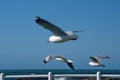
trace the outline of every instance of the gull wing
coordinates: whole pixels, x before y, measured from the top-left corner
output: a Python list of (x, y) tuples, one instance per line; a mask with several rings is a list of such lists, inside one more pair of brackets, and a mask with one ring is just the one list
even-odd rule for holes
[(90, 56), (89, 58), (94, 62), (95, 62), (99, 63), (98, 59), (97, 59), (94, 57)]
[(68, 66), (73, 70), (74, 70), (74, 67), (71, 60), (68, 59), (58, 55), (56, 56), (55, 57), (55, 58), (59, 58), (63, 59)]
[(72, 63), (68, 62), (67, 61), (67, 65), (73, 70), (74, 70), (74, 67)]
[(63, 35), (67, 35), (63, 30), (51, 23), (37, 16), (36, 18), (35, 16), (35, 22), (44, 28), (45, 28), (51, 31), (54, 35), (58, 36)]
[[(49, 61), (53, 59), (62, 60), (62, 62), (65, 62), (73, 71), (74, 69), (74, 67), (71, 60), (69, 60), (61, 56), (57, 55), (51, 55), (45, 58)], [(48, 63), (46, 62), (44, 61), (44, 63)]]

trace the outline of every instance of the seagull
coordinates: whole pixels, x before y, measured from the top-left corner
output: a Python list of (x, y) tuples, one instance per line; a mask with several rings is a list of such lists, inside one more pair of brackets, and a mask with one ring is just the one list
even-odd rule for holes
[(95, 56), (97, 57), (90, 56), (89, 58), (93, 61), (89, 62), (89, 65), (94, 66), (100, 66), (105, 67), (105, 65), (101, 63), (101, 60), (104, 59), (109, 59), (111, 57), (107, 56)]
[(57, 55), (52, 55), (54, 54), (48, 56), (43, 60), (42, 64), (44, 64), (54, 59), (55, 59), (61, 62), (66, 63), (73, 71), (74, 69), (74, 67), (72, 63), (74, 62), (64, 57)]
[(53, 33), (53, 35), (49, 37), (48, 42), (57, 43), (61, 43), (72, 40), (77, 40), (79, 37), (75, 34), (73, 33), (81, 32), (85, 32), (83, 31), (67, 31), (65, 32), (61, 29), (55, 25), (43, 19), (38, 16), (35, 17), (35, 22), (39, 25), (46, 29), (47, 29)]

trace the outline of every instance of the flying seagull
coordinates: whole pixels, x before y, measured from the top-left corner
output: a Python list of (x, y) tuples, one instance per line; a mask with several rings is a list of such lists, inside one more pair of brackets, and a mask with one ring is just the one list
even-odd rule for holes
[(73, 71), (74, 69), (74, 67), (72, 63), (74, 62), (64, 57), (57, 55), (50, 55), (48, 56), (43, 60), (42, 64), (44, 64), (54, 59), (55, 59), (61, 62), (66, 63)]
[(105, 65), (101, 63), (101, 60), (104, 59), (109, 59), (111, 57), (107, 56), (95, 56), (97, 57), (90, 56), (89, 58), (93, 61), (89, 62), (89, 65), (94, 66), (100, 66), (105, 67)]
[(83, 31), (67, 31), (65, 32), (61, 29), (55, 25), (43, 19), (38, 16), (37, 17), (36, 15), (35, 20), (36, 23), (44, 28), (45, 28), (52, 32), (54, 35), (49, 37), (48, 42), (59, 43), (61, 43), (72, 40), (77, 40), (79, 37), (75, 34), (73, 33), (80, 32), (85, 32)]

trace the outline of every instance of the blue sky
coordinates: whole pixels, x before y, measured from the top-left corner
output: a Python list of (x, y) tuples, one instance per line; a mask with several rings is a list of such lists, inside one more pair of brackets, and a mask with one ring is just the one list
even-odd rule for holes
[[(5, 0), (1, 0), (0, 3), (0, 69), (52, 69), (56, 68), (61, 69), (69, 69), (67, 65), (64, 64), (57, 61), (52, 61), (45, 65), (41, 65), (42, 60), (47, 56), (51, 54), (56, 54), (61, 55), (70, 59), (74, 61), (74, 65), (76, 69), (120, 69), (120, 64), (119, 60), (120, 54), (120, 2), (119, 0), (65, 0), (51, 0), (53, 1), (38, 0), (32, 1), (34, 0), (9, 0), (11, 1)], [(35, 23), (34, 18), (35, 16), (39, 16), (44, 19), (45, 19), (58, 26), (65, 31), (74, 30), (83, 30), (86, 32), (82, 33), (78, 33), (76, 34), (80, 37), (79, 39), (75, 41), (71, 41), (59, 44), (55, 43), (47, 43), (48, 37), (53, 34), (49, 31), (41, 27)], [(105, 56), (111, 56), (111, 59), (107, 60), (103, 60), (103, 63), (106, 64), (106, 68), (96, 67), (92, 67), (88, 65), (89, 60), (90, 62), (89, 56), (100, 56), (98, 55)]]

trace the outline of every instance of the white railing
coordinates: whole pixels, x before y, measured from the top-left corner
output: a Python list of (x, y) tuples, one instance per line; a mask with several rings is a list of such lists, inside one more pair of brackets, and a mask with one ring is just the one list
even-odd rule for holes
[(17, 78), (15, 79), (20, 78), (48, 78), (48, 80), (52, 80), (53, 78), (62, 77), (68, 77), (66, 78), (71, 77), (96, 77), (96, 80), (101, 80), (102, 77), (115, 78), (120, 78), (120, 74), (101, 74), (99, 71), (95, 74), (52, 74), (51, 72), (47, 72), (49, 73), (45, 75), (41, 74), (43, 75), (37, 75), (33, 74), (29, 75), (4, 75), (4, 73), (1, 73), (0, 76), (0, 80), (3, 80), (7, 78)]

